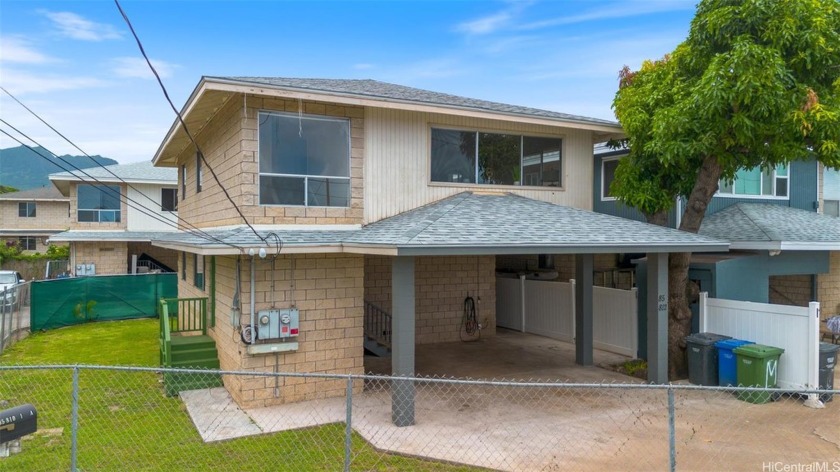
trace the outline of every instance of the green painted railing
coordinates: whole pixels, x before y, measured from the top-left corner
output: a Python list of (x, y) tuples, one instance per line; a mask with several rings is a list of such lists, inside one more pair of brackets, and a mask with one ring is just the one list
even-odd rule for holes
[(168, 314), (169, 328), (170, 333), (174, 334), (179, 333), (194, 333), (199, 332), (203, 335), (207, 335), (207, 297), (199, 298), (177, 298), (161, 299), (161, 307), (166, 306)]
[(170, 367), (172, 362), (171, 355), (171, 336), (169, 319), (170, 319), (168, 304), (165, 299), (161, 299), (159, 303), (160, 342), (160, 365), (163, 367)]

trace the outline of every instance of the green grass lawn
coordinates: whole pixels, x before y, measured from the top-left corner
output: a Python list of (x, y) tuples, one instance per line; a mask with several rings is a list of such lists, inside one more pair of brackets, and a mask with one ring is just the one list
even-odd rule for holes
[[(257, 470), (341, 470), (344, 459), (344, 424), (337, 424), (207, 444), (201, 441), (181, 401), (164, 395), (160, 375), (152, 372), (128, 372), (81, 369), (79, 379), (78, 469), (83, 470), (217, 470), (234, 471)], [(22, 365), (71, 364), (154, 366), (158, 363), (157, 319), (92, 323), (35, 334), (21, 341), (0, 356), (0, 365)], [(23, 440), (22, 452), (0, 461), (0, 470), (70, 470), (71, 441), (72, 369), (54, 370), (0, 370), (0, 402), (8, 402), (1, 409), (29, 402), (37, 407), (39, 432)], [(352, 469), (392, 471), (413, 470), (473, 470), (468, 468), (379, 453), (354, 433)]]

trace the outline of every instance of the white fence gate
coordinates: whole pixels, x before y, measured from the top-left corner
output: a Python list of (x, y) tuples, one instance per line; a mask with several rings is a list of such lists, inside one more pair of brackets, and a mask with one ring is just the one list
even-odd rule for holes
[(812, 301), (808, 307), (798, 307), (708, 298), (708, 294), (704, 292), (700, 294), (700, 308), (699, 313), (700, 331), (725, 335), (740, 339), (781, 348), (785, 350), (780, 359), (777, 377), (778, 387), (789, 388), (817, 389), (818, 385), (819, 365), (819, 303)]
[[(498, 326), (569, 342), (574, 341), (575, 323), (575, 315), (574, 280), (568, 282), (559, 282), (497, 277), (497, 301), (496, 320)], [(637, 357), (638, 341), (637, 290), (623, 290), (601, 287), (593, 287), (593, 343), (595, 348), (631, 357)]]

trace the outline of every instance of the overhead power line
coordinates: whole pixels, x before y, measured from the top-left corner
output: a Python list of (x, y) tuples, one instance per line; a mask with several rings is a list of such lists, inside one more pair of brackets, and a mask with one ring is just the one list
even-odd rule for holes
[[(27, 111), (80, 152), (91, 160), (92, 162), (106, 171), (118, 180), (134, 190), (156, 206), (159, 204), (150, 197), (120, 177), (110, 169), (99, 162), (51, 125), (35, 112), (23, 103), (6, 89), (0, 85), (0, 89)], [(178, 214), (173, 214), (177, 219), (195, 232), (190, 234), (200, 233), (205, 235), (205, 239), (221, 242), (221, 241), (189, 222)], [(4, 122), (13, 129), (37, 145), (45, 149), (45, 147), (9, 124)], [(157, 215), (157, 211), (138, 203), (137, 204)], [(60, 157), (48, 150), (46, 150), (57, 158), (61, 159)]]
[(180, 113), (172, 101), (164, 85), (160, 76), (152, 64), (142, 44), (127, 15), (122, 8), (118, 0), (114, 0), (117, 8), (128, 27), (137, 44), (140, 51), (148, 66), (154, 75), (163, 93), (166, 100), (176, 116), (186, 135), (195, 147), (199, 157), (204, 165), (210, 172), (214, 180), (219, 186), (226, 197), (236, 210), (244, 222), (257, 237), (266, 244), (268, 239), (260, 235), (248, 221), (217, 176), (215, 172), (207, 161), (197, 142), (192, 135)]

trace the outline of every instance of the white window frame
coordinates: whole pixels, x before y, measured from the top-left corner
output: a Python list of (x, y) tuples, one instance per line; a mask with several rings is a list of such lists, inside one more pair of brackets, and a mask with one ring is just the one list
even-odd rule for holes
[[(18, 218), (33, 218), (37, 217), (37, 203), (33, 201), (34, 202), (18, 202)], [(25, 205), (26, 210), (25, 211), (26, 214), (22, 216), (20, 214), (21, 205)], [(34, 214), (30, 214), (30, 209), (31, 209)]]
[[(774, 195), (752, 195), (738, 194), (734, 193), (735, 187), (733, 180), (732, 193), (722, 193), (720, 190), (720, 185), (723, 181), (719, 181), (719, 188), (715, 195), (716, 197), (746, 199), (771, 200), (790, 200), (790, 183), (792, 170), (790, 165), (786, 165), (787, 169), (787, 176), (776, 176), (776, 168), (773, 169), (773, 189)], [(776, 196), (776, 180), (782, 178), (786, 180), (786, 196)], [(764, 173), (762, 170), (759, 174), (762, 180), (759, 185), (762, 190), (764, 187)]]
[[(178, 206), (178, 188), (161, 188), (161, 198), (160, 202), (161, 206), (161, 211), (170, 212), (177, 212)], [(170, 210), (164, 209), (164, 191), (170, 191), (174, 192), (174, 209)]]
[(612, 196), (607, 195), (608, 188), (606, 187), (604, 179), (605, 172), (604, 171), (604, 166), (606, 162), (615, 162), (619, 161), (623, 156), (615, 156), (611, 157), (606, 157), (601, 159), (601, 170), (600, 174), (601, 184), (601, 201), (617, 201), (617, 198)]
[[(450, 125), (430, 123), (427, 128), (426, 173), (427, 185), (432, 186), (482, 188), (497, 188), (554, 191), (566, 191), (566, 177), (565, 173), (567, 157), (567, 137), (563, 134), (554, 135), (497, 129), (481, 128), (461, 128)], [(557, 139), (561, 140), (560, 149), (560, 172), (561, 186), (537, 186), (523, 185), (521, 180), (519, 185), (495, 184), (478, 183), (478, 173), (479, 133), (515, 135), (520, 136), (520, 180), (523, 179), (524, 137)], [(432, 150), (431, 146), (432, 138), (432, 133), (434, 129), (441, 130), (475, 133), (476, 139), (476, 148), (474, 176), (475, 183), (464, 182), (449, 182), (435, 181), (431, 180), (432, 168)]]
[[(264, 109), (258, 111), (257, 146), (257, 201), (259, 206), (270, 207), (289, 207), (312, 208), (350, 208), (352, 201), (352, 123), (350, 118), (346, 117), (337, 117), (321, 115), (280, 112), (275, 110), (268, 110)], [(259, 129), (260, 117), (265, 114), (289, 117), (294, 117), (327, 121), (346, 122), (348, 126), (348, 140), (347, 144), (348, 176), (334, 176), (293, 174), (277, 173), (264, 173), (259, 171), (261, 157), (259, 151), (260, 147), (259, 138), (260, 133)], [(265, 204), (261, 203), (261, 185), (259, 181), (261, 176), (278, 177), (304, 178), (304, 205), (279, 204)], [(324, 206), (308, 205), (309, 178), (324, 179), (346, 180), (350, 189), (347, 206)]]
[[(38, 238), (34, 236), (19, 236), (18, 239), (18, 244), (21, 248), (21, 250), (26, 251), (36, 251), (38, 246)], [(30, 250), (28, 247), (30, 242), (32, 242), (32, 247)], [(23, 242), (26, 241), (26, 243)]]

